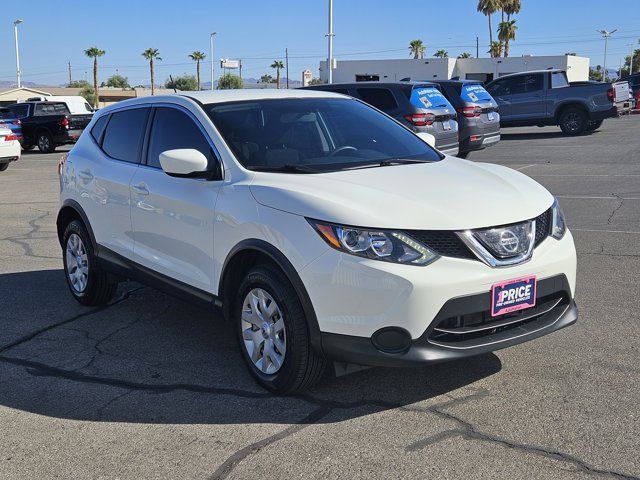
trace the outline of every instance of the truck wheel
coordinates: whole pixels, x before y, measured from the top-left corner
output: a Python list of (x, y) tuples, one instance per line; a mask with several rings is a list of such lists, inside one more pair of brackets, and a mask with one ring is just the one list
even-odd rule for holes
[(83, 305), (92, 306), (104, 305), (112, 299), (116, 292), (118, 284), (116, 280), (99, 266), (95, 256), (90, 238), (84, 225), (79, 220), (74, 220), (67, 225), (63, 238), (63, 262), (65, 274), (70, 291), (76, 300)]
[(603, 120), (598, 120), (600, 121), (594, 121), (590, 122), (588, 128), (587, 126), (587, 131), (594, 131), (601, 127), (603, 123)]
[(587, 129), (589, 122), (588, 118), (585, 112), (578, 108), (568, 108), (562, 112), (559, 119), (559, 125), (562, 131), (567, 135), (578, 135), (584, 133)]
[(288, 394), (308, 388), (319, 380), (325, 370), (326, 360), (316, 353), (311, 346), (306, 317), (300, 300), (294, 288), (284, 274), (278, 269), (269, 265), (253, 267), (247, 274), (238, 290), (232, 316), (236, 325), (241, 352), (253, 377), (262, 387), (279, 394)]
[(38, 147), (41, 153), (51, 153), (55, 151), (55, 145), (52, 137), (50, 133), (45, 131), (41, 131), (43, 132), (38, 133), (37, 140)]
[(7, 163), (4, 163), (0, 164), (0, 172), (7, 170), (7, 169), (9, 165), (8, 161)]
[(459, 158), (464, 159), (468, 158), (470, 152), (468, 151), (466, 152), (459, 152), (457, 156)]

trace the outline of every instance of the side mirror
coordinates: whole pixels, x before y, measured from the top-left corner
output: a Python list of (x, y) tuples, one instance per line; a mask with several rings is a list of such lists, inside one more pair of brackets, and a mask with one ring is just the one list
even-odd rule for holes
[(420, 132), (415, 134), (426, 143), (432, 147), (435, 148), (435, 137), (432, 135), (428, 133), (424, 132)]
[(162, 152), (159, 156), (159, 161), (161, 166), (165, 173), (171, 176), (185, 178), (209, 178), (212, 172), (208, 171), (208, 161), (205, 155), (199, 151), (194, 149), (175, 149)]

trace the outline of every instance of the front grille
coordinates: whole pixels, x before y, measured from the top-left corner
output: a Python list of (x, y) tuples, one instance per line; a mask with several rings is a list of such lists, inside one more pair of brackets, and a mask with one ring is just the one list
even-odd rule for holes
[(468, 259), (473, 259), (477, 260), (477, 258), (453, 231), (441, 231), (435, 230), (431, 231), (423, 230), (409, 230), (405, 232), (416, 240), (424, 244), (441, 256)]
[(549, 209), (540, 215), (535, 219), (536, 223), (535, 244), (536, 248), (546, 237), (550, 235), (551, 225), (552, 211), (553, 210)]

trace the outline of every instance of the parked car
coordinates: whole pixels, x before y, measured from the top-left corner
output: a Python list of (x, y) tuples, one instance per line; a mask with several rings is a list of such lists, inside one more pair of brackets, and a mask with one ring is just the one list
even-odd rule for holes
[(4, 126), (12, 131), (13, 134), (17, 136), (19, 142), (22, 142), (22, 129), (21, 122), (12, 111), (8, 108), (4, 107), (0, 107), (0, 126)]
[(500, 141), (500, 116), (498, 112), (498, 105), (480, 82), (468, 80), (438, 80), (437, 82), (445, 96), (458, 113), (459, 137), (459, 158), (466, 158), (471, 151), (480, 150), (493, 145)]
[(605, 119), (617, 116), (618, 110), (614, 100), (615, 93), (611, 83), (589, 82), (568, 83), (565, 70), (544, 70), (518, 73), (501, 77), (487, 84), (486, 89), (498, 103), (501, 120), (501, 127), (558, 125), (566, 135), (576, 135), (599, 128)]
[(633, 74), (628, 76), (623, 79), (623, 80), (628, 81), (628, 82), (635, 98), (638, 91), (640, 91), (640, 73), (635, 73)]
[(57, 96), (49, 95), (47, 96), (38, 96), (29, 98), (28, 101), (57, 102), (65, 103), (71, 114), (91, 114), (95, 111), (83, 96)]
[(502, 166), (471, 162), (439, 153), (416, 134), (363, 102), (323, 90), (253, 90), (184, 93), (123, 101), (100, 110), (61, 166), (60, 199), (57, 228), (68, 286), (73, 297), (83, 305), (104, 305), (114, 296), (119, 279), (133, 278), (208, 308), (220, 308), (237, 333), (240, 349), (251, 374), (263, 387), (281, 394), (304, 389), (319, 379), (328, 361), (366, 365), (420, 365), (476, 355), (531, 340), (572, 324), (578, 318), (575, 303), (576, 251), (558, 202), (545, 188), (524, 174)]
[(0, 126), (0, 172), (6, 171), (10, 163), (19, 160), (21, 152), (20, 144), (17, 135), (13, 131), (8, 128)]
[(347, 95), (361, 100), (377, 108), (395, 119), (415, 132), (424, 132), (432, 134), (436, 140), (436, 147), (445, 154), (457, 155), (459, 150), (458, 139), (458, 126), (455, 110), (439, 89), (437, 84), (430, 82), (373, 82), (340, 83), (327, 85), (316, 85), (303, 88), (315, 90), (330, 91)]
[(23, 136), (23, 148), (28, 151), (37, 145), (40, 151), (44, 153), (52, 153), (57, 146), (76, 142), (83, 130), (91, 122), (92, 114), (75, 115), (71, 114), (66, 104), (61, 102), (39, 102), (25, 102), (14, 104), (7, 107), (21, 120)]

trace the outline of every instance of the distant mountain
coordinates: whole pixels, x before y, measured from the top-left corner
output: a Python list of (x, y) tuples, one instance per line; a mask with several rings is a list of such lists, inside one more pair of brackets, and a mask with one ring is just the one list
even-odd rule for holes
[[(7, 89), (13, 88), (17, 88), (17, 82), (15, 81), (0, 81), (0, 88)], [(23, 80), (22, 85), (24, 87), (32, 88), (37, 86), (37, 84), (32, 82), (24, 82)]]

